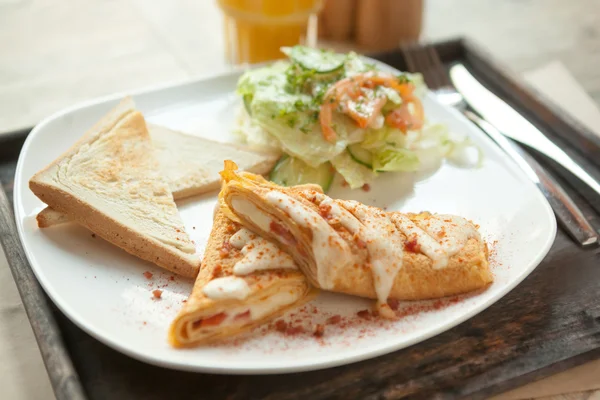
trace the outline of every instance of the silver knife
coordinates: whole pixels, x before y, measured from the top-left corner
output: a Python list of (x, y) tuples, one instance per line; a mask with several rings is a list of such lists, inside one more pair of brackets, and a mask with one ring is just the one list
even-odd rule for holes
[(543, 168), (534, 158), (504, 136), (492, 125), (470, 111), (464, 111), (463, 114), (473, 122), (489, 136), (511, 158), (536, 185), (546, 198), (550, 204), (559, 222), (568, 233), (579, 243), (583, 246), (587, 246), (592, 245), (598, 242), (598, 236), (595, 230), (589, 223), (579, 208), (562, 188)]
[(506, 103), (486, 88), (461, 64), (457, 64), (450, 68), (450, 77), (458, 92), (462, 94), (466, 102), (480, 115), (503, 134), (544, 154), (555, 161), (569, 171), (592, 189), (600, 196), (600, 183), (590, 175), (567, 154), (550, 140), (537, 128)]

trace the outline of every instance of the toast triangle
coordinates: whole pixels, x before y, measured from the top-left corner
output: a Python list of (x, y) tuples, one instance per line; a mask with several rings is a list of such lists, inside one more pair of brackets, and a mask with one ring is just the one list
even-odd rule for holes
[(199, 271), (200, 259), (195, 253), (195, 247), (186, 233), (167, 182), (162, 175), (159, 163), (142, 114), (136, 110), (131, 98), (126, 98), (90, 130), (72, 147), (52, 163), (31, 178), (29, 185), (34, 194), (56, 211), (66, 214), (69, 218), (88, 228), (99, 236), (132, 254), (183, 276), (195, 277)]

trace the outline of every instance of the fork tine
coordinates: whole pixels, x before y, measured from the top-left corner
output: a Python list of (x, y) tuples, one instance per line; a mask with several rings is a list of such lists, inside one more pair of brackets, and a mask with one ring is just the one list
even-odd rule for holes
[(428, 51), (431, 61), (432, 66), (439, 81), (440, 87), (451, 87), (452, 85), (448, 76), (446, 69), (443, 64), (436, 49), (432, 46), (428, 46)]
[(433, 89), (437, 88), (439, 84), (436, 76), (430, 69), (431, 62), (428, 55), (425, 47), (420, 45), (410, 45), (412, 46), (403, 47), (402, 51), (408, 67), (409, 72), (418, 72), (422, 74), (427, 85)]
[(427, 85), (432, 89), (436, 89), (451, 85), (447, 76), (446, 71), (434, 47), (430, 45), (412, 45), (401, 48), (405, 58), (408, 69), (411, 72), (418, 72), (422, 74)]

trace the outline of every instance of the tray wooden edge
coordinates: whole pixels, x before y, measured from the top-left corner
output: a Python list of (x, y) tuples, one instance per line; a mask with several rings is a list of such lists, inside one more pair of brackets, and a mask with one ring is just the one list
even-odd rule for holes
[(11, 206), (4, 190), (0, 185), (0, 241), (5, 253), (10, 268), (37, 342), (56, 397), (60, 400), (66, 399), (83, 400), (87, 399), (79, 378), (64, 344), (61, 333), (46, 299), (43, 291), (32, 271), (19, 238)]

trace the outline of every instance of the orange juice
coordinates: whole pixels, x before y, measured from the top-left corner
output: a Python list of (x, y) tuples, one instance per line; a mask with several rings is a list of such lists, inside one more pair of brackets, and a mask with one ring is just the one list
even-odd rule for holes
[(225, 31), (226, 53), (229, 62), (236, 64), (255, 63), (283, 58), (279, 47), (300, 44), (314, 45), (316, 38), (316, 24), (311, 22), (322, 6), (322, 0), (218, 0), (218, 4), (225, 14)]

